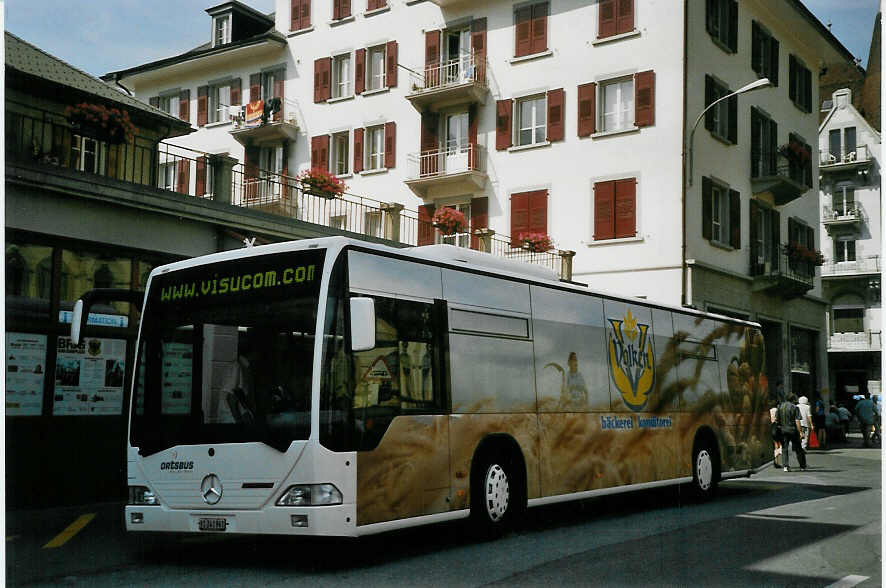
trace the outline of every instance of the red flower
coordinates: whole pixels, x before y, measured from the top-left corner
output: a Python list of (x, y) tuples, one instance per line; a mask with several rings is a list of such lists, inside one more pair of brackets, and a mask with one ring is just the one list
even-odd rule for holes
[(432, 219), (432, 223), (442, 234), (447, 235), (464, 232), (467, 227), (467, 222), (464, 214), (454, 208), (448, 207), (442, 207), (436, 211)]

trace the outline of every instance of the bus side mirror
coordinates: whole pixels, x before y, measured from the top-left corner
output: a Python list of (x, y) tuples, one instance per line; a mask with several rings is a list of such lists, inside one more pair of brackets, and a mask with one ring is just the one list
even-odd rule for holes
[(82, 299), (79, 299), (74, 303), (70, 337), (73, 345), (78, 345), (82, 327), (82, 323), (84, 316), (84, 304)]
[(365, 297), (354, 297), (350, 299), (350, 319), (351, 347), (352, 351), (365, 351), (373, 349), (376, 345), (375, 316), (374, 299)]

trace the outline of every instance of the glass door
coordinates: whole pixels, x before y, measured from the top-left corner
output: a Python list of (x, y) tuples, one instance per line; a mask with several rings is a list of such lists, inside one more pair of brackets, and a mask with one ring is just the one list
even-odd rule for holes
[(445, 170), (449, 173), (467, 171), (468, 167), (468, 135), (469, 117), (467, 112), (463, 112), (446, 116)]
[(470, 61), (471, 57), (470, 36), (470, 30), (466, 28), (459, 30), (455, 30), (447, 32), (446, 47), (447, 54), (446, 59), (445, 79), (450, 83), (460, 83), (468, 80), (470, 76)]

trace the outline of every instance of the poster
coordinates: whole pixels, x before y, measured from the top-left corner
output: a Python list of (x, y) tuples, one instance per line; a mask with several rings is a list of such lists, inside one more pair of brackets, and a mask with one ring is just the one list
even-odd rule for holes
[(192, 345), (184, 343), (169, 343), (163, 342), (163, 351), (162, 404), (162, 414), (188, 414), (190, 410), (192, 371)]
[(44, 377), (47, 345), (47, 335), (7, 332), (6, 337), (6, 416), (38, 416), (42, 414)]
[(87, 338), (78, 345), (73, 345), (69, 337), (58, 337), (57, 342), (57, 351), (53, 415), (58, 416), (83, 415), (119, 415), (122, 411), (122, 407), (125, 367), (126, 341), (117, 339)]

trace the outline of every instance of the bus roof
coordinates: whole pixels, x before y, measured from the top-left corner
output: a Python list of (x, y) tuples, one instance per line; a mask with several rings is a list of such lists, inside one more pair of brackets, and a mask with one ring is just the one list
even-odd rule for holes
[(560, 280), (557, 273), (551, 269), (525, 262), (498, 257), (492, 254), (444, 244), (399, 248), (340, 236), (281, 242), (209, 254), (160, 266), (151, 271), (151, 276), (201, 265), (261, 255), (319, 248), (333, 250), (337, 253), (347, 247), (378, 252), (385, 255), (408, 258), (501, 277), (544, 284), (562, 289), (600, 296), (703, 317), (743, 324), (760, 329), (759, 323), (657, 301), (637, 298), (601, 289), (592, 289), (587, 285)]

